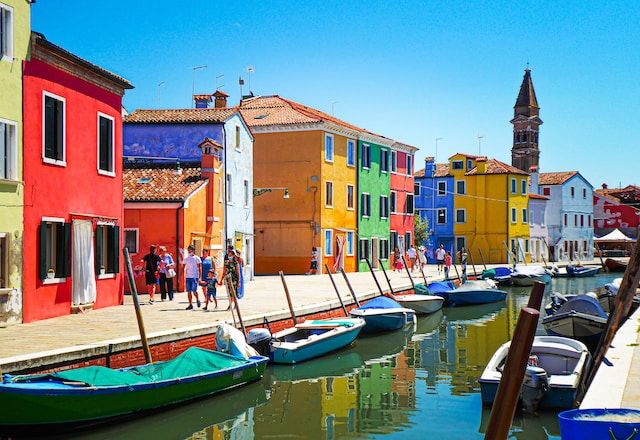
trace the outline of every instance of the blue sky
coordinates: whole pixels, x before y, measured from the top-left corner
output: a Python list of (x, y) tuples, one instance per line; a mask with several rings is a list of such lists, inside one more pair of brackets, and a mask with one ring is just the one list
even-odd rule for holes
[(640, 111), (640, 31), (640, 2), (454, 2), (238, 1), (110, 1), (106, 7), (80, 0), (40, 0), (32, 6), (32, 28), (69, 50), (126, 77), (137, 87), (124, 98), (128, 110), (158, 107), (158, 83), (162, 81), (160, 107), (189, 107), (193, 66), (208, 65), (196, 76), (196, 92), (213, 92), (218, 74), (233, 104), (239, 100), (238, 78), (250, 64), (256, 68), (251, 80), (255, 94), (279, 94), (330, 113), (334, 101), (335, 115), (365, 128), (419, 147), (418, 164), (425, 155), (434, 155), (435, 137), (441, 137), (437, 159), (443, 160), (457, 151), (478, 153), (478, 134), (483, 135), (482, 153), (509, 162), (512, 134), (509, 122), (526, 62), (530, 62), (543, 122), (540, 135), (541, 171), (580, 170), (595, 186), (640, 183), (636, 116)]

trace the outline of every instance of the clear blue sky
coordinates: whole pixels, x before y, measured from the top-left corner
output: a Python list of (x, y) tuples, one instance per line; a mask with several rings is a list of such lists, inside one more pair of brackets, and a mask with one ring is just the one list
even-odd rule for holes
[(437, 157), (442, 160), (457, 151), (478, 152), (477, 134), (484, 135), (482, 153), (509, 162), (512, 134), (509, 122), (526, 62), (530, 62), (543, 122), (540, 137), (542, 171), (579, 170), (597, 187), (605, 181), (611, 185), (640, 183), (637, 116), (640, 112), (640, 30), (640, 2), (476, 2), (437, 2), (255, 1), (111, 1), (105, 4), (76, 0), (40, 0), (32, 6), (33, 28), (67, 49), (129, 79), (137, 87), (125, 95), (127, 110), (158, 107), (157, 84), (163, 80), (160, 107), (189, 107), (193, 65), (209, 66), (197, 74), (196, 92), (213, 92), (219, 74), (233, 104), (239, 100), (238, 77), (249, 64), (255, 67), (251, 85), (255, 94), (279, 94), (329, 112), (335, 100), (335, 115), (376, 132), (420, 147), (418, 166), (425, 155), (434, 155), (434, 139), (442, 136)]

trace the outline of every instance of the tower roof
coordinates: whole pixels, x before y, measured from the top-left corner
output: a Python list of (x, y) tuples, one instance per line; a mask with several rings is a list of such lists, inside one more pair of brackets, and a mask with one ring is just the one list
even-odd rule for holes
[(515, 106), (516, 109), (521, 108), (533, 108), (537, 109), (539, 108), (533, 84), (531, 76), (531, 70), (527, 67), (524, 75)]

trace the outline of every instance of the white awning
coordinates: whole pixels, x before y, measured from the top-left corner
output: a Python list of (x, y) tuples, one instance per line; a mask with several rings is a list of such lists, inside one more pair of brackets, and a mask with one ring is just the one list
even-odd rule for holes
[(605, 236), (595, 239), (596, 242), (633, 242), (634, 240), (628, 237), (622, 232), (618, 229), (616, 229)]

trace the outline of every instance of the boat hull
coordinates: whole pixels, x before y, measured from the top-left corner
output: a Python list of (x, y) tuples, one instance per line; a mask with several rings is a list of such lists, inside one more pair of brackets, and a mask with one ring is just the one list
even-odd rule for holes
[(627, 265), (626, 263), (620, 262), (620, 261), (609, 258), (605, 260), (605, 266), (609, 272), (619, 273), (624, 272), (626, 271)]
[(455, 291), (449, 292), (443, 295), (445, 299), (445, 304), (452, 307), (459, 306), (487, 304), (506, 300), (507, 293), (500, 290), (482, 290), (477, 292), (471, 291), (461, 292)]
[(600, 269), (599, 267), (593, 267), (575, 271), (567, 271), (567, 273), (568, 277), (573, 278), (593, 277), (599, 273)]
[(560, 336), (579, 339), (598, 337), (605, 330), (607, 319), (574, 311), (566, 313), (555, 313), (554, 315), (547, 317), (543, 320), (543, 325), (548, 334), (552, 336)]
[(540, 282), (546, 284), (551, 283), (551, 275), (547, 274), (543, 274), (545, 275), (541, 275), (529, 276), (530, 275), (512, 276), (511, 278), (514, 286), (524, 287), (528, 287), (533, 286), (534, 282)]
[[(540, 408), (572, 408), (576, 394), (576, 389), (572, 388), (563, 388), (551, 386), (546, 394), (540, 404)], [(480, 381), (482, 403), (485, 405), (493, 405), (497, 391), (499, 385), (499, 381)]]
[(407, 312), (396, 312), (394, 313), (382, 313), (373, 315), (357, 316), (364, 319), (366, 323), (362, 333), (373, 333), (394, 331), (401, 329), (406, 325), (414, 321), (409, 319)]
[(416, 314), (428, 314), (435, 313), (443, 307), (444, 301), (443, 297), (435, 296), (411, 295), (396, 297), (396, 301), (404, 307), (414, 310)]

